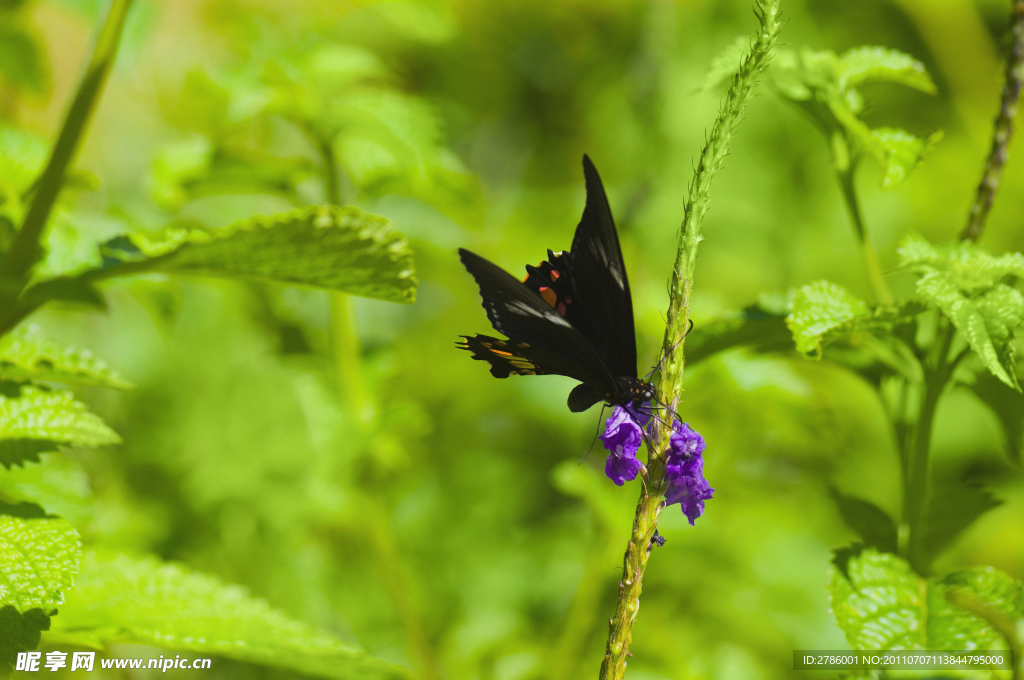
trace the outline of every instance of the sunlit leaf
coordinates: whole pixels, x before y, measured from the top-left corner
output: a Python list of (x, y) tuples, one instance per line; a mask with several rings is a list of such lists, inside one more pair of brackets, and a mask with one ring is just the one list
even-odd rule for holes
[(38, 461), (40, 453), (56, 450), (59, 446), (67, 445), (92, 447), (120, 443), (120, 437), (67, 391), (50, 391), (26, 384), (17, 394), (0, 395), (0, 464), (9, 467), (29, 461)]
[(906, 562), (894, 555), (866, 549), (846, 560), (844, 573), (838, 568), (833, 568), (829, 586), (832, 598), (832, 610), (851, 647), (856, 650), (925, 649), (976, 650), (1005, 650), (1007, 643), (1000, 633), (984, 620), (949, 601), (945, 594), (953, 588), (967, 593), (981, 602), (1005, 609), (1015, 620), (1024, 617), (1024, 597), (1021, 593), (1021, 584), (993, 569), (956, 572), (940, 580), (926, 580), (914, 573)]
[(932, 244), (919, 236), (911, 235), (903, 241), (898, 250), (900, 267), (920, 274), (934, 269), (952, 274), (955, 285), (966, 293), (971, 294), (985, 290), (1009, 277), (1024, 278), (1024, 253), (1008, 253), (996, 256), (989, 253), (973, 242), (963, 241), (940, 245)]
[(396, 302), (409, 303), (415, 301), (416, 281), (412, 253), (404, 237), (393, 229), (387, 219), (352, 208), (327, 206), (297, 210), (277, 216), (253, 218), (218, 230), (172, 230), (157, 240), (138, 234), (109, 243), (105, 250), (108, 266), (83, 278), (94, 279), (149, 271), (264, 280), (312, 286)]
[(1015, 389), (1020, 390), (1015, 371), (1015, 360), (1009, 342), (1013, 333), (1024, 321), (1024, 296), (1019, 291), (1004, 284), (996, 284), (989, 290), (973, 297), (968, 297), (957, 287), (953, 274), (941, 271), (929, 271), (917, 281), (917, 292), (927, 301), (941, 309), (990, 371), (1003, 382)]
[(844, 91), (865, 82), (874, 81), (884, 81), (896, 83), (930, 94), (935, 94), (937, 90), (923, 64), (909, 55), (893, 49), (875, 46), (862, 46), (848, 51), (839, 57), (839, 87)]
[(95, 356), (87, 349), (64, 345), (44, 336), (38, 326), (26, 325), (0, 340), (0, 380), (27, 380), (99, 385), (124, 389), (130, 388), (131, 384), (110, 367), (106, 362)]
[(942, 138), (941, 133), (935, 133), (923, 139), (915, 136), (903, 130), (887, 128), (881, 128), (870, 131), (881, 146), (885, 158), (883, 182), (883, 187), (890, 188), (902, 183), (910, 173), (919, 163), (927, 151)]
[(407, 670), (373, 658), (355, 646), (292, 619), (252, 596), (244, 588), (223, 583), (220, 579), (150, 558), (88, 554), (84, 557), (78, 582), (44, 639), (51, 644), (72, 644), (101, 649), (112, 643), (144, 644), (174, 650), (204, 653), (252, 663), (286, 669), (308, 675), (349, 680), (398, 680), (412, 677)]
[(793, 298), (792, 310), (785, 320), (791, 332), (799, 352), (820, 356), (824, 336), (854, 319), (870, 316), (871, 311), (866, 303), (836, 284), (826, 281), (820, 281), (800, 287)]
[(50, 617), (63, 602), (67, 592), (72, 586), (79, 569), (81, 554), (79, 535), (67, 521), (59, 518), (41, 518), (29, 519), (0, 514), (0, 676), (13, 669), (18, 652), (33, 649), (39, 642), (40, 631), (50, 627)]

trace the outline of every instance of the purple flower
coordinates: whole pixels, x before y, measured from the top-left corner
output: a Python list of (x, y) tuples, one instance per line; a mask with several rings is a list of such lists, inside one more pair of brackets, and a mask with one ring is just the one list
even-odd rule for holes
[(706, 446), (705, 440), (686, 423), (673, 422), (673, 431), (670, 436), (670, 445), (666, 459), (666, 477), (669, 482), (669, 487), (666, 493), (665, 505), (669, 506), (678, 503), (692, 526), (704, 510), (704, 501), (713, 497), (713, 490), (703, 476), (703, 461), (702, 454)]
[(624, 482), (633, 480), (637, 475), (642, 467), (642, 463), (635, 457), (643, 440), (641, 428), (626, 409), (616, 406), (611, 417), (607, 419), (605, 434), (600, 437), (606, 449), (610, 451), (606, 463), (606, 475), (617, 485), (621, 486)]

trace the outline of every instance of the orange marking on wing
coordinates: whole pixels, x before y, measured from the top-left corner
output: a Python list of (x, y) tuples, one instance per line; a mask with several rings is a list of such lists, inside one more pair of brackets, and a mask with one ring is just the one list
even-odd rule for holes
[(549, 304), (550, 307), (555, 307), (557, 300), (557, 296), (554, 290), (548, 287), (541, 287), (539, 290), (540, 295), (545, 302)]
[(512, 357), (513, 355), (512, 353), (495, 350), (490, 350), (495, 354), (502, 356), (508, 357)]

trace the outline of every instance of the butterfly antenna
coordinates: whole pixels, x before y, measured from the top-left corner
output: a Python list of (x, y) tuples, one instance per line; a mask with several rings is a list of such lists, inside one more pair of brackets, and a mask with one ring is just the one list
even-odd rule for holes
[(606, 408), (606, 404), (603, 404), (601, 413), (598, 421), (593, 440), (584, 455), (577, 464), (581, 464), (587, 457), (591, 451), (599, 435), (601, 427), (601, 423), (604, 422), (604, 413)]
[(654, 368), (653, 368), (644, 376), (644, 380), (646, 380), (656, 372), (660, 371), (664, 363), (671, 354), (683, 341), (693, 329), (694, 323), (692, 319), (688, 319), (688, 326), (687, 330), (683, 335), (671, 348), (668, 352), (662, 354), (662, 356)]

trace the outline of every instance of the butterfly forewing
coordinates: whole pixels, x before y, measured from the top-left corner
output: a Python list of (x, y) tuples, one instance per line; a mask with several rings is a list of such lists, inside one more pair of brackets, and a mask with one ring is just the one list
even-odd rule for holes
[(601, 180), (589, 157), (585, 156), (583, 160), (587, 197), (584, 212), (575, 234), (569, 255), (573, 292), (573, 323), (594, 348), (610, 371), (616, 376), (637, 377), (636, 345), (631, 294), (619, 242), (611, 212)]

